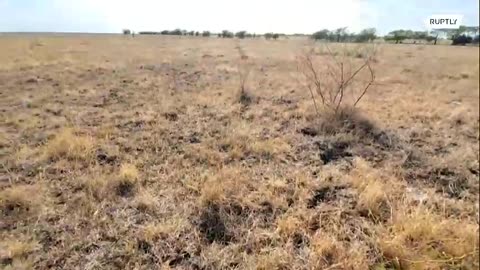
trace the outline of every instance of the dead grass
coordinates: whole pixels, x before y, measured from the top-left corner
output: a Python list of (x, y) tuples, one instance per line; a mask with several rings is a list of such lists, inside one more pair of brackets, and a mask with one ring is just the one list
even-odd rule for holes
[(390, 236), (381, 241), (381, 245), (385, 256), (392, 259), (396, 267), (431, 268), (435, 268), (445, 264), (461, 266), (462, 264), (468, 265), (478, 259), (478, 226), (474, 224), (451, 219), (446, 219), (436, 214), (430, 212), (428, 209), (418, 208), (408, 213), (400, 212), (393, 218), (391, 227), (389, 227), (390, 232)]
[(44, 201), (42, 197), (42, 188), (37, 185), (18, 185), (13, 187), (2, 190), (0, 194), (0, 208), (2, 211), (2, 216), (7, 217), (19, 218), (24, 217), (34, 217), (39, 211)]
[(87, 136), (75, 134), (72, 129), (67, 128), (59, 132), (52, 141), (49, 142), (45, 147), (45, 157), (52, 159), (59, 159), (64, 158), (72, 160), (88, 161), (92, 157), (94, 148), (94, 144), (93, 139)]
[[(305, 45), (305, 40), (293, 39), (276, 41), (157, 37), (77, 36), (58, 37), (2, 36), (0, 40), (0, 208), (0, 269), (375, 269), (478, 269), (479, 128), (478, 101), (478, 49), (467, 47), (433, 46), (383, 45), (372, 62), (378, 83), (354, 110), (345, 106), (336, 114), (326, 111), (315, 112), (309, 97), (298, 83), (295, 58)], [(252, 102), (239, 103), (239, 53), (239, 46), (249, 72), (243, 85)], [(365, 54), (352, 45), (341, 45), (353, 63)], [(330, 56), (316, 48), (316, 57), (322, 62)]]

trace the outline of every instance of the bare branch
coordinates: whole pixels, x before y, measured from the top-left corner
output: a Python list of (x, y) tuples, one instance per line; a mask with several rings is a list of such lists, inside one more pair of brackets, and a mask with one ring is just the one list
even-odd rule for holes
[(313, 80), (312, 80), (316, 87), (317, 92), (320, 96), (322, 100), (322, 104), (325, 104), (325, 99), (324, 95), (320, 81), (318, 77), (318, 75), (311, 58), (310, 55), (306, 55), (305, 58), (305, 62), (306, 64), (308, 69), (313, 76)]
[(369, 88), (373, 83), (375, 79), (375, 75), (373, 69), (371, 67), (370, 63), (366, 62), (369, 64), (367, 66), (370, 72), (371, 78), (367, 85), (360, 96), (358, 97), (353, 106), (355, 107), (358, 103), (363, 97), (365, 95)]
[[(312, 100), (314, 104), (316, 113), (319, 114), (319, 107), (316, 98), (317, 93), (320, 97), (324, 108), (330, 108), (336, 115), (345, 104), (348, 94), (352, 96), (353, 100), (349, 99), (349, 104), (356, 106), (362, 99), (375, 81), (375, 75), (370, 62), (372, 58), (369, 54), (360, 65), (352, 70), (352, 65), (351, 54), (346, 54), (347, 46), (342, 46), (344, 52), (337, 55), (332, 52), (328, 45), (324, 46), (329, 53), (329, 58), (322, 62), (323, 68), (319, 68), (313, 58), (315, 56), (313, 51), (304, 54), (303, 57), (298, 58), (299, 63), (299, 67), (298, 71), (304, 75), (306, 82), (306, 87), (310, 93)], [(358, 97), (356, 97), (356, 92), (351, 86), (364, 69), (368, 69), (370, 73), (370, 79)], [(357, 87), (357, 82), (354, 87)]]

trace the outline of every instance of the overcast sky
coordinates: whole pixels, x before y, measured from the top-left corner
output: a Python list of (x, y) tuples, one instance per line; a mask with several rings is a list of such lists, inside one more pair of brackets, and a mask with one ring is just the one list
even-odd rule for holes
[(460, 14), (464, 16), (463, 24), (478, 25), (478, 0), (334, 0), (330, 1), (312, 0), (175, 0), (168, 1), (156, 0), (137, 0), (133, 1), (121, 0), (0, 0), (0, 32), (120, 32), (124, 27), (138, 31), (145, 30), (156, 31), (179, 28), (200, 31), (204, 30), (219, 31), (226, 29), (233, 31), (245, 30), (258, 33), (270, 32), (293, 33), (309, 33), (326, 28), (331, 29), (346, 27), (353, 32), (368, 27), (375, 27), (382, 34), (399, 28), (419, 30), (425, 29), (424, 20), (429, 16), (435, 14)]

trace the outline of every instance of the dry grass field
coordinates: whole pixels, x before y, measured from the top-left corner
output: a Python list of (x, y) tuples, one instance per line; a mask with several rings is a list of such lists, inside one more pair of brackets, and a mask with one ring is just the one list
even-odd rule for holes
[[(340, 121), (323, 109), (318, 116), (297, 69), (296, 56), (312, 45), (320, 63), (330, 57), (322, 53), (321, 45), (298, 39), (272, 41), (201, 38), (104, 35), (36, 36), (0, 36), (0, 269), (479, 269), (479, 49), (474, 47), (407, 45), (379, 45), (373, 63), (377, 80), (351, 117)], [(239, 97), (239, 70), (248, 63), (250, 72), (245, 84), (247, 97)], [(356, 54), (350, 54), (351, 62), (356, 63)], [(334, 51), (341, 45), (330, 44)]]

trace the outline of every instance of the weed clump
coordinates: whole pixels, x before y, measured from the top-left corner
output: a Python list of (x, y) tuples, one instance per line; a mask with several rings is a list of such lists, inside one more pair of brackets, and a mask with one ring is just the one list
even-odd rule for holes
[(92, 138), (87, 136), (75, 134), (72, 129), (63, 129), (60, 133), (56, 135), (54, 139), (49, 142), (45, 147), (45, 156), (50, 159), (54, 160), (58, 160), (64, 158), (70, 160), (78, 160), (87, 161), (93, 157), (94, 151), (94, 143)]

